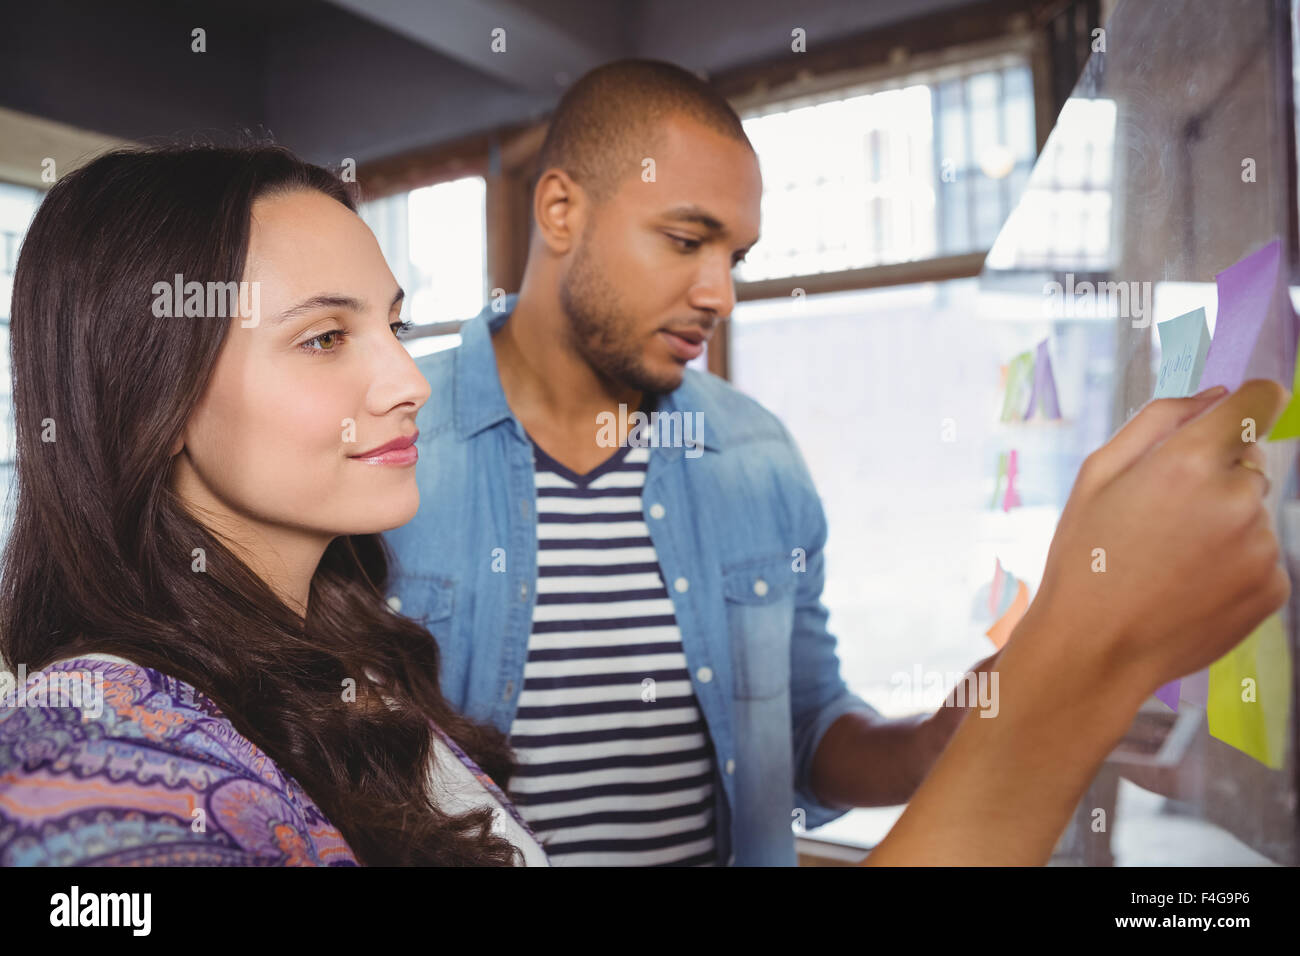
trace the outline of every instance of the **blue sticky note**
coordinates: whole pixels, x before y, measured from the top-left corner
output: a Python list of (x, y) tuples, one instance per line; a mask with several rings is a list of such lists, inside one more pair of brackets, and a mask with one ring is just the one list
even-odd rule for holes
[(1211, 341), (1204, 308), (1197, 309), (1157, 325), (1162, 351), (1161, 362), (1153, 398), (1183, 397), (1191, 395), (1196, 391), (1203, 373)]

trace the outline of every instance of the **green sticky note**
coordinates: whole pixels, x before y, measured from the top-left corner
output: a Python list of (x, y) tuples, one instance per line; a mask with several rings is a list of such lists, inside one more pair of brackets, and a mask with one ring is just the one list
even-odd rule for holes
[(1300, 437), (1300, 351), (1298, 351), (1296, 367), (1293, 376), (1292, 395), (1290, 400), (1266, 438), (1271, 441), (1285, 440)]
[(1291, 663), (1287, 637), (1280, 616), (1276, 614), (1266, 620), (1240, 644), (1222, 658), (1210, 665), (1207, 710), (1208, 729), (1211, 735), (1255, 758), (1273, 769), (1282, 769), (1285, 754), (1291, 695)]
[(1161, 344), (1162, 358), (1153, 398), (1184, 397), (1194, 393), (1201, 378), (1211, 341), (1204, 309), (1198, 308), (1183, 315), (1156, 325)]
[(1029, 399), (1034, 377), (1035, 359), (1033, 351), (1026, 351), (1016, 356), (1010, 363), (1008, 369), (1004, 402), (1000, 417), (1001, 422), (1011, 422), (1023, 419)]

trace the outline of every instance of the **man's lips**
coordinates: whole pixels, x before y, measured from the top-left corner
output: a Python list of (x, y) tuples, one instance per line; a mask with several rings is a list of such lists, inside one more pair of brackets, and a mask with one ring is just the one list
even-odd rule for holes
[(709, 333), (697, 326), (678, 329), (661, 329), (660, 333), (663, 337), (671, 352), (678, 358), (685, 361), (691, 360), (699, 356), (709, 338)]
[(348, 457), (356, 459), (380, 459), (397, 461), (409, 459), (413, 461), (418, 453), (414, 446), (419, 434), (418, 430), (409, 436), (397, 438), (364, 452)]

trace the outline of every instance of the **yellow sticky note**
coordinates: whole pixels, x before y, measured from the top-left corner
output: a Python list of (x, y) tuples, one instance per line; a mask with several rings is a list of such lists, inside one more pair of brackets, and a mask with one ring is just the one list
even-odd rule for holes
[(1246, 753), (1274, 769), (1281, 769), (1285, 753), (1291, 694), (1291, 663), (1287, 637), (1280, 616), (1275, 614), (1266, 620), (1240, 644), (1209, 668), (1207, 712), (1208, 726), (1211, 735)]
[(1028, 589), (1023, 581), (1018, 581), (1017, 593), (1010, 606), (1004, 615), (985, 633), (999, 650), (1006, 644), (1012, 631), (1027, 610), (1028, 604)]

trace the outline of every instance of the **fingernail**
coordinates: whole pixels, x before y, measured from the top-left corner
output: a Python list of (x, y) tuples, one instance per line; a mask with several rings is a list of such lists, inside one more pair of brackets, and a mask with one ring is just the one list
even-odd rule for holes
[(1206, 398), (1227, 391), (1226, 386), (1221, 385), (1217, 385), (1204, 390), (1193, 396), (1193, 398), (1198, 399)]

